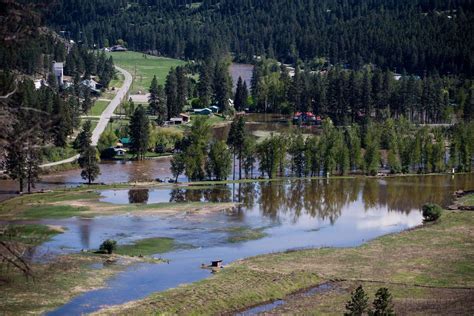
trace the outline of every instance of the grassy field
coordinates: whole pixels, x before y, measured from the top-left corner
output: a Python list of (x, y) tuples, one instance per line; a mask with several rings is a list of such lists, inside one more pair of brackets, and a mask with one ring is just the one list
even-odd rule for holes
[(109, 101), (101, 100), (96, 100), (93, 106), (89, 112), (89, 115), (94, 116), (100, 116), (110, 102)]
[(344, 312), (346, 302), (350, 297), (350, 293), (357, 285), (362, 284), (370, 295), (371, 301), (376, 290), (380, 287), (388, 287), (394, 296), (395, 312), (400, 313), (427, 313), (447, 314), (451, 313), (470, 314), (474, 311), (474, 302), (469, 299), (474, 293), (474, 212), (445, 211), (437, 223), (427, 224), (422, 227), (397, 234), (383, 236), (356, 248), (327, 248), (285, 252), (254, 257), (234, 263), (219, 273), (205, 280), (152, 295), (145, 299), (102, 311), (105, 314), (208, 314), (217, 314), (239, 310), (252, 305), (281, 298), (293, 292), (328, 281), (334, 283), (334, 289), (325, 294), (288, 301), (288, 305), (280, 307), (280, 311), (295, 314), (340, 314)]
[(184, 61), (168, 58), (152, 56), (137, 52), (128, 51), (126, 52), (113, 52), (107, 54), (112, 56), (115, 64), (118, 66), (123, 68), (130, 72), (134, 78), (132, 86), (130, 90), (130, 94), (135, 94), (139, 91), (145, 93), (148, 89), (154, 75), (156, 74), (159, 84), (164, 84), (165, 80), (170, 68), (185, 64)]
[(131, 256), (144, 256), (168, 252), (177, 247), (177, 246), (173, 238), (158, 237), (153, 238), (148, 238), (137, 241), (131, 244), (123, 245), (118, 245), (116, 252), (117, 254)]

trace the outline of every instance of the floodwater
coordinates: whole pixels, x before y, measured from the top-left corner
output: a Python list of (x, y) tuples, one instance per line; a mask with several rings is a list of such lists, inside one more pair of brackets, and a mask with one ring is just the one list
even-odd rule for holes
[[(118, 183), (122, 183), (152, 181), (158, 178), (162, 179), (173, 178), (170, 169), (170, 157), (162, 157), (158, 159), (139, 161), (101, 161), (100, 166), (101, 174), (94, 182), (107, 184)], [(274, 114), (251, 114), (246, 116), (247, 123), (247, 130), (255, 136), (259, 136), (263, 133), (289, 131), (296, 128), (288, 123), (289, 117), (284, 115)], [(51, 190), (69, 187), (74, 187), (84, 184), (84, 180), (81, 178), (79, 169), (74, 169), (70, 170), (55, 172), (48, 175), (42, 175), (40, 180), (36, 186), (36, 190)], [(4, 200), (15, 195), (18, 190), (18, 185), (16, 181), (8, 180), (0, 180), (0, 201)], [(230, 123), (229, 125), (217, 127), (213, 129), (213, 137), (217, 139), (226, 139), (230, 128)], [(309, 128), (302, 131), (305, 133), (315, 133), (317, 129)], [(183, 175), (177, 180), (182, 181), (187, 181), (186, 177)]]
[(246, 84), (248, 89), (250, 90), (251, 85), (251, 81), (253, 69), (254, 66), (250, 64), (246, 64), (232, 63), (229, 70), (233, 83), (233, 90), (235, 91), (237, 84), (239, 76), (243, 79)]
[[(468, 189), (474, 187), (474, 174), (453, 176), (420, 176), (379, 179), (349, 179), (303, 180), (251, 183), (223, 186), (169, 190), (151, 189), (147, 191), (130, 193), (127, 189), (101, 191), (103, 201), (114, 203), (147, 203), (177, 201), (240, 201), (239, 207), (221, 212), (197, 214), (177, 213), (173, 215), (141, 216), (131, 214), (116, 216), (105, 216), (88, 219), (73, 218), (43, 222), (64, 226), (69, 229), (38, 248), (38, 253), (78, 252), (82, 249), (96, 249), (104, 239), (112, 238), (121, 243), (129, 243), (135, 240), (151, 237), (171, 237), (185, 247), (155, 256), (170, 260), (169, 264), (140, 263), (129, 267), (108, 281), (105, 288), (87, 292), (49, 314), (54, 315), (77, 315), (98, 310), (106, 304), (114, 305), (146, 297), (152, 293), (200, 280), (209, 276), (209, 270), (201, 269), (201, 263), (209, 264), (211, 260), (222, 259), (225, 264), (243, 258), (267, 253), (312, 247), (345, 247), (356, 246), (379, 236), (408, 229), (422, 223), (420, 208), (425, 202), (433, 202), (448, 206), (453, 191), (457, 189)], [(261, 230), (267, 235), (260, 239), (233, 243), (228, 239), (236, 235), (236, 227)]]

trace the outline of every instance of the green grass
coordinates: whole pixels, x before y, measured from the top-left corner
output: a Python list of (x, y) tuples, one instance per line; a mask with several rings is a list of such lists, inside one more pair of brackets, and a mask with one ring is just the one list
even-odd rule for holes
[(229, 233), (229, 238), (228, 236), (227, 241), (231, 243), (236, 243), (253, 240), (260, 239), (268, 235), (264, 231), (265, 227), (259, 228), (254, 228), (254, 229), (244, 226), (232, 226), (218, 231), (223, 231)]
[(131, 244), (123, 245), (118, 245), (115, 253), (122, 255), (134, 256), (138, 256), (140, 255), (144, 256), (168, 252), (176, 248), (177, 246), (173, 238), (158, 237), (150, 238), (139, 240)]
[(460, 200), (460, 202), (464, 205), (469, 206), (473, 206), (474, 204), (474, 194), (469, 194), (465, 196), (463, 196)]
[(111, 87), (119, 88), (123, 85), (124, 79), (125, 79), (123, 74), (119, 72), (117, 72), (116, 77), (111, 80), (109, 84), (109, 89), (113, 88)]
[(100, 116), (105, 109), (108, 105), (109, 103), (108, 101), (100, 100), (96, 100), (93, 106), (90, 111), (89, 115), (94, 116)]
[(129, 51), (127, 52), (112, 52), (107, 54), (113, 57), (114, 63), (118, 66), (123, 68), (130, 72), (134, 78), (130, 93), (135, 94), (139, 91), (146, 92), (149, 88), (153, 76), (156, 74), (159, 84), (164, 84), (165, 80), (170, 68), (185, 64), (184, 61), (168, 58), (145, 55), (142, 53)]
[(85, 207), (77, 207), (66, 205), (41, 205), (39, 206), (33, 206), (27, 209), (22, 212), (22, 217), (28, 219), (42, 219), (46, 218), (51, 219), (66, 218), (76, 216), (80, 216), (83, 211), (88, 209)]
[[(448, 291), (447, 287), (451, 288), (474, 287), (474, 270), (471, 265), (474, 260), (474, 249), (472, 242), (474, 235), (474, 212), (453, 212), (445, 211), (440, 219), (434, 224), (427, 224), (420, 228), (380, 237), (359, 247), (351, 248), (328, 248), (293, 251), (263, 255), (238, 261), (208, 279), (152, 295), (144, 300), (140, 300), (126, 306), (118, 306), (104, 312), (108, 314), (170, 314), (214, 314), (231, 313), (244, 307), (284, 297), (288, 294), (325, 281), (337, 279), (349, 280), (354, 283), (370, 281), (377, 282), (370, 290), (372, 296), (376, 287), (387, 286), (392, 289), (394, 281), (404, 286), (404, 292), (394, 291), (395, 301), (413, 300), (412, 293), (417, 292), (417, 297), (428, 297), (433, 289), (425, 286), (437, 287), (439, 291)], [(354, 288), (342, 288), (323, 298), (319, 306), (312, 306), (311, 314), (319, 314), (329, 312), (340, 314), (344, 311), (344, 303), (350, 296), (350, 291)], [(421, 307), (426, 302), (420, 301)], [(310, 312), (306, 309), (302, 314)]]
[(11, 224), (6, 226), (4, 233), (0, 235), (0, 240), (9, 241), (13, 241), (18, 242), (29, 245), (38, 245), (48, 240), (62, 231), (52, 228), (48, 226), (39, 224), (29, 224), (21, 225), (15, 224)]

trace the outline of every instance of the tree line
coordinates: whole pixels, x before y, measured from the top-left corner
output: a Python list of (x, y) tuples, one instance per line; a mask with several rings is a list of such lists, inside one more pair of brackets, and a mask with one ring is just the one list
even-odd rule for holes
[(403, 116), (416, 123), (439, 123), (450, 122), (454, 114), (469, 120), (474, 118), (474, 86), (471, 80), (455, 76), (440, 76), (436, 74), (427, 74), (423, 77), (404, 73), (398, 74), (368, 66), (360, 71), (328, 66), (323, 63), (298, 65), (290, 76), (290, 68), (273, 60), (262, 60), (254, 66), (251, 84), (251, 110), (258, 112), (287, 113), (311, 111), (318, 115), (328, 116), (338, 125), (362, 122), (370, 118), (381, 120), (392, 117), (397, 118)]
[(185, 174), (192, 182), (207, 179), (226, 180), (231, 173), (234, 165), (233, 179), (236, 179), (236, 168), (238, 168), (238, 178), (254, 178), (254, 168), (258, 167), (259, 176), (271, 178), (290, 176), (300, 177), (315, 176), (345, 175), (349, 173), (358, 173), (375, 175), (383, 169), (392, 174), (405, 173), (436, 173), (449, 171), (462, 172), (471, 172), (474, 153), (474, 123), (460, 123), (448, 128), (439, 128), (417, 127), (402, 117), (396, 120), (388, 119), (382, 123), (370, 122), (364, 125), (354, 125), (342, 127), (335, 126), (330, 119), (324, 120), (321, 132), (316, 135), (303, 134), (297, 131), (289, 134), (273, 134), (257, 143), (254, 137), (246, 132), (244, 118), (240, 116), (232, 122), (227, 141), (209, 140), (209, 127), (204, 120), (198, 120), (179, 145), (171, 163), (171, 169), (176, 181), (181, 174)]

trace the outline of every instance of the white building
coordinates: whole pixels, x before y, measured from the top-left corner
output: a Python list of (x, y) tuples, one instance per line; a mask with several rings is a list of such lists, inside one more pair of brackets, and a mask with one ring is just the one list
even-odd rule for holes
[(58, 84), (58, 85), (62, 86), (63, 84), (63, 69), (64, 67), (63, 63), (57, 62), (53, 62), (53, 72), (55, 77)]

